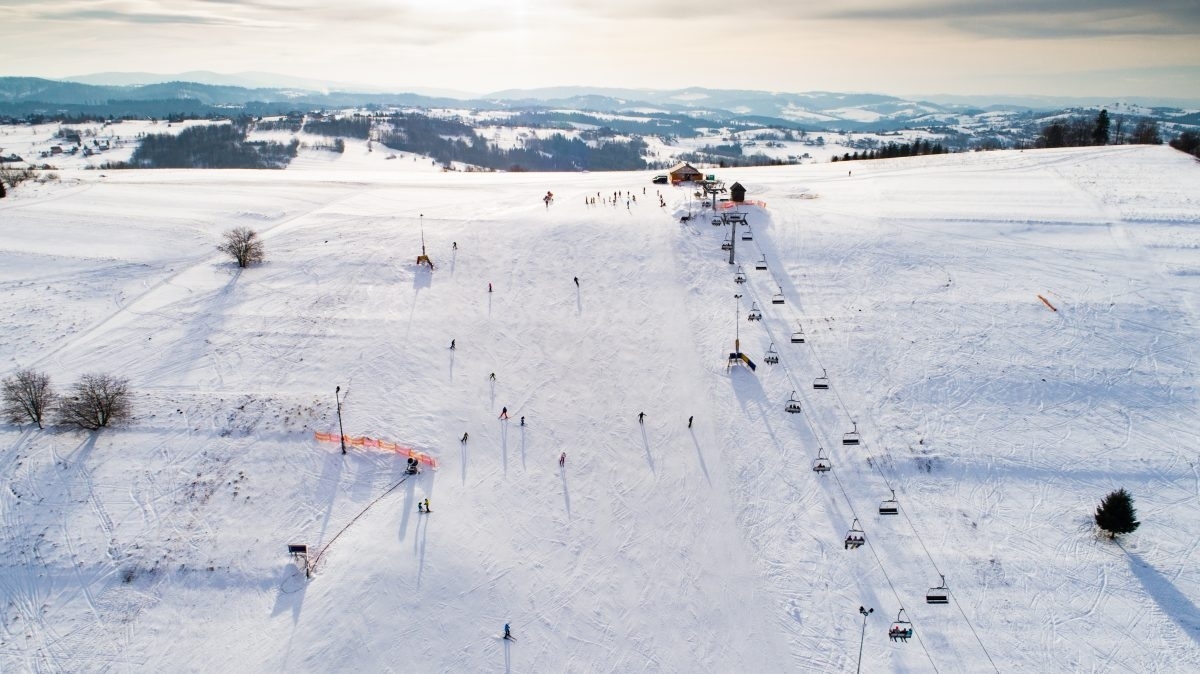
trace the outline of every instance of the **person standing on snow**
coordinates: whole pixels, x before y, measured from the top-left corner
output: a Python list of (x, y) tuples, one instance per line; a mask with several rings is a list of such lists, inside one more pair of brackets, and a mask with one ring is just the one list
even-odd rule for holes
[(502, 407), (502, 410), (499, 417), (501, 419), (508, 419), (507, 407)]
[(691, 428), (692, 426), (693, 421), (694, 417), (693, 416), (689, 416), (688, 423), (688, 428)]
[(510, 627), (509, 623), (505, 623), (504, 628), (504, 634), (503, 638), (509, 640), (513, 640), (510, 632)]
[(576, 275), (573, 279), (574, 283), (578, 288), (579, 286), (579, 280), (577, 276)]
[(566, 455), (565, 451), (560, 454), (559, 464), (561, 468), (565, 467), (565, 461)]
[(639, 422), (640, 424), (644, 423), (644, 419), (645, 413), (643, 412), (639, 412), (638, 416)]

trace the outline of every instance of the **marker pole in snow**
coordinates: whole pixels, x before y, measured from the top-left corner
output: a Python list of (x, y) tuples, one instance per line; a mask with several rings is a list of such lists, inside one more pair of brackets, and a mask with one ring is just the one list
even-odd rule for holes
[(866, 619), (869, 614), (874, 612), (874, 608), (868, 609), (860, 605), (859, 612), (863, 615), (862, 632), (860, 636), (860, 648), (856, 672), (861, 672), (861, 662), (863, 646), (863, 642), (865, 639), (865, 631)]
[(345, 436), (342, 421), (340, 405), (340, 385), (335, 388), (335, 398), (337, 401), (337, 413), (339, 424), (339, 437), (341, 445), (341, 451), (344, 456), (347, 452), (345, 442)]

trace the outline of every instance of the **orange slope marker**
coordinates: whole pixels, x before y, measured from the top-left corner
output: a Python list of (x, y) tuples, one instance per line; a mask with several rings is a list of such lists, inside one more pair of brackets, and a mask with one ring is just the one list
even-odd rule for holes
[(1040, 294), (1036, 296), (1050, 309), (1055, 312), (1058, 312), (1057, 308), (1052, 305), (1045, 297)]

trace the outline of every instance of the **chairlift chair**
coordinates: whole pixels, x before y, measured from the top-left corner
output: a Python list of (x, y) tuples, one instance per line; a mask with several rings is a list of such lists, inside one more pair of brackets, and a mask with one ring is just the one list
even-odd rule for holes
[(782, 292), (782, 288), (779, 286), (779, 292), (773, 295), (771, 302), (774, 304), (780, 305), (785, 304), (785, 298)]
[(785, 411), (789, 413), (798, 413), (802, 411), (801, 404), (799, 400), (795, 396), (796, 392), (794, 390), (785, 405)]
[(891, 498), (881, 502), (879, 508), (879, 515), (898, 515), (898, 502), (895, 497), (895, 493), (893, 488)]
[(755, 266), (756, 270), (767, 270), (768, 268), (767, 261), (764, 253), (761, 260), (757, 261)]
[(747, 278), (743, 271), (741, 265), (739, 265), (734, 279), (736, 283), (741, 284), (746, 282)]
[(778, 364), (779, 360), (778, 354), (772, 342), (767, 352), (764, 356), (764, 361), (769, 364)]
[(815, 472), (822, 473), (830, 471), (832, 467), (831, 459), (823, 456), (823, 449), (819, 447), (818, 456), (814, 461), (811, 469)]
[(733, 245), (731, 240), (728, 238), (726, 238), (721, 245), (721, 250), (731, 250)]
[(757, 306), (756, 302), (752, 303), (752, 307), (747, 316), (747, 321), (758, 321), (762, 320), (763, 316), (761, 311)]
[(752, 231), (748, 225), (742, 232), (741, 239), (744, 241), (752, 241), (753, 239)]
[(929, 589), (926, 594), (926, 602), (929, 604), (948, 604), (950, 600), (948, 596), (949, 592), (945, 582), (945, 576), (941, 575), (941, 584), (937, 587)]
[(865, 544), (865, 532), (859, 526), (859, 522), (856, 517), (853, 521), (851, 529), (848, 532), (845, 541), (845, 549), (855, 549)]
[(798, 323), (798, 327), (796, 331), (792, 333), (791, 340), (792, 343), (805, 343), (805, 337), (802, 329), (802, 325)]
[(905, 619), (905, 612), (902, 607), (898, 613), (897, 619), (893, 622), (889, 630), (889, 638), (893, 641), (901, 641), (906, 642), (913, 634), (913, 629), (911, 623)]
[(853, 430), (844, 434), (842, 444), (845, 445), (852, 445), (856, 446), (860, 444), (860, 435), (858, 431), (856, 422), (853, 422)]
[(825, 390), (829, 389), (829, 381), (824, 368), (822, 376), (814, 379), (813, 384), (813, 388), (819, 390)]
[(720, 226), (724, 224), (721, 218), (719, 217), (716, 217), (712, 218), (711, 223), (714, 226)]

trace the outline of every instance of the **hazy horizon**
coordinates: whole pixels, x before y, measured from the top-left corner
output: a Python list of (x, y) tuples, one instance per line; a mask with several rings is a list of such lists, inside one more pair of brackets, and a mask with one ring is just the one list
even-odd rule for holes
[(578, 0), (464, 0), (451, 6), (410, 0), (384, 6), (353, 0), (335, 5), (302, 0), (285, 6), (259, 0), (147, 0), (136, 5), (123, 0), (79, 1), (53, 5), (7, 0), (8, 15), (0, 31), (8, 52), (3, 74), (64, 79), (97, 72), (144, 72), (151, 54), (155, 72), (266, 72), (392, 91), (430, 89), (466, 93), (562, 86), (667, 89), (690, 87), (798, 92), (809, 91), (934, 92), (954, 96), (1036, 96), (1112, 98), (1189, 96), (1200, 80), (1200, 4), (1185, 0), (1152, 3), (1008, 0), (1000, 4), (969, 0), (866, 0), (851, 4), (821, 0), (800, 4), (778, 0), (754, 0), (737, 7), (715, 0), (613, 0), (599, 5)]

